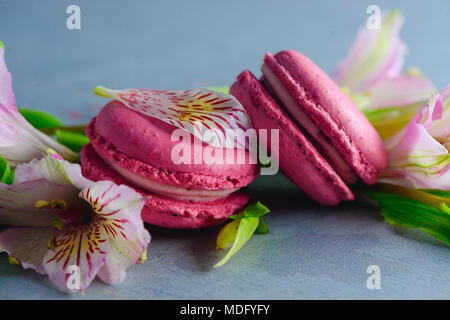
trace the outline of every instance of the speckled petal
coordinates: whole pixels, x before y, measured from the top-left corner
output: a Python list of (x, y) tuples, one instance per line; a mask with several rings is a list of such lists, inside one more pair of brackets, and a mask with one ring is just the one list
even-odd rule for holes
[[(207, 143), (216, 147), (236, 147), (242, 149), (249, 147), (244, 143), (243, 145), (239, 140), (226, 139), (226, 130), (232, 130), (241, 129), (245, 131), (251, 127), (251, 122), (245, 110), (239, 102), (233, 96), (208, 89), (197, 89), (181, 91), (139, 89), (112, 90), (99, 86), (94, 91), (96, 94), (122, 102), (128, 107), (149, 116), (154, 117), (179, 128), (187, 131)], [(205, 139), (204, 134), (207, 130), (211, 134)]]
[(69, 277), (69, 273), (74, 266), (79, 268), (79, 282), (80, 286), (72, 289), (83, 291), (88, 287), (97, 274), (98, 271), (104, 264), (109, 247), (108, 236), (100, 220), (94, 217), (88, 225), (82, 226), (70, 226), (61, 231), (56, 238), (56, 247), (52, 250), (48, 250), (43, 260), (44, 268), (50, 279), (61, 291), (71, 291), (68, 285)]
[(81, 192), (80, 196), (92, 205), (107, 232), (110, 248), (107, 254), (105, 264), (99, 271), (98, 275), (104, 282), (111, 283), (117, 283), (123, 281), (126, 275), (125, 271), (131, 265), (138, 263), (146, 250), (151, 238), (149, 233), (144, 227), (141, 217), (141, 212), (146, 199), (129, 187), (122, 185), (118, 186), (108, 181), (101, 181)]

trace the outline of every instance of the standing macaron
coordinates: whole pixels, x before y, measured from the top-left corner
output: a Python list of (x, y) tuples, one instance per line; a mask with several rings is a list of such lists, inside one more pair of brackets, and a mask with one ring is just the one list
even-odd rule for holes
[(260, 82), (247, 70), (242, 72), (230, 89), (230, 93), (240, 101), (248, 113), (255, 129), (280, 129), (280, 142), (279, 149), (280, 167), (285, 174), (306, 193), (322, 204), (333, 205), (345, 200), (351, 200), (355, 197), (347, 186), (360, 178), (365, 183), (369, 185), (375, 183), (378, 175), (387, 165), (387, 154), (379, 135), (367, 119), (348, 96), (317, 66), (310, 60), (294, 50), (286, 50), (273, 55), (267, 52), (262, 69), (263, 76)]
[[(251, 159), (249, 152), (244, 148), (234, 147), (232, 151), (235, 157), (241, 156), (246, 159), (244, 163), (238, 163), (225, 158), (218, 163), (205, 160), (206, 150), (218, 158), (226, 156), (219, 141), (224, 135), (215, 130), (219, 138), (214, 145), (201, 140), (201, 131), (192, 133), (200, 125), (217, 130), (224, 122), (230, 127), (248, 127), (250, 122), (243, 108), (233, 97), (208, 90), (170, 91), (134, 89), (115, 91), (99, 88), (96, 93), (116, 99), (105, 106), (96, 117), (92, 119), (86, 130), (90, 142), (81, 152), (82, 173), (91, 180), (111, 180), (119, 184), (126, 184), (148, 197), (142, 216), (144, 221), (156, 225), (171, 228), (200, 228), (212, 226), (222, 223), (232, 214), (244, 207), (251, 196), (245, 188), (256, 176), (259, 170), (255, 159)], [(184, 151), (180, 154), (185, 161), (180, 161), (179, 149)], [(184, 140), (179, 133), (180, 129), (184, 134)]]

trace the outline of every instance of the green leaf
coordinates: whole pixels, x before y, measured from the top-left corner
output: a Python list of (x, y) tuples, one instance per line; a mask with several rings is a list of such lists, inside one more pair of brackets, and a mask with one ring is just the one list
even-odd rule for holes
[[(365, 192), (380, 204), (386, 221), (393, 225), (408, 228), (417, 228), (447, 244), (450, 245), (450, 210), (446, 203), (448, 201), (449, 191), (432, 190), (425, 192), (411, 189), (412, 197), (408, 197), (404, 187), (399, 187), (401, 195), (389, 192), (380, 191), (369, 189)], [(436, 196), (442, 197), (442, 201), (437, 202), (436, 198), (439, 200)], [(395, 192), (394, 187), (389, 190)], [(416, 200), (421, 198), (422, 201)], [(428, 201), (427, 197), (431, 198)]]
[(430, 189), (419, 189), (419, 190), (436, 196), (445, 198), (450, 199), (450, 190), (431, 189)]
[(267, 234), (269, 231), (266, 223), (263, 216), (259, 217), (259, 223), (257, 228), (255, 232), (258, 234)]
[(262, 216), (270, 212), (269, 209), (258, 201), (258, 202), (251, 204), (244, 208), (240, 213), (230, 216), (233, 221), (224, 226), (218, 236), (216, 249), (224, 249), (232, 246), (231, 248), (224, 258), (217, 263), (214, 267), (215, 268), (219, 267), (226, 263), (229, 259), (239, 251), (244, 244), (248, 241), (255, 231), (262, 234), (268, 233), (268, 228)]
[(54, 116), (48, 113), (39, 110), (19, 108), (19, 111), (30, 124), (34, 127), (39, 130), (55, 127), (59, 127), (63, 125), (60, 120)]
[(249, 205), (242, 211), (240, 213), (232, 215), (228, 218), (233, 219), (240, 219), (248, 217), (255, 217), (259, 218), (271, 211), (259, 201), (256, 201), (258, 202)]
[(5, 158), (0, 156), (0, 182), (10, 185), (14, 183), (14, 170), (11, 169), (8, 162)]
[(21, 264), (19, 260), (12, 256), (8, 256), (8, 261), (11, 265), (16, 266), (20, 266)]
[(235, 240), (237, 235), (238, 227), (239, 229), (240, 220), (236, 219), (224, 226), (221, 230), (217, 239), (217, 244), (216, 249), (218, 250), (222, 250), (227, 248), (231, 246)]
[(244, 218), (239, 220), (239, 226), (236, 235), (236, 239), (235, 239), (231, 248), (223, 259), (222, 259), (213, 267), (215, 268), (219, 267), (223, 265), (234, 255), (238, 252), (241, 248), (249, 239), (257, 228), (259, 222), (259, 218), (253, 217)]
[(81, 151), (82, 147), (88, 143), (89, 143), (89, 139), (85, 134), (81, 133), (68, 131), (64, 130), (59, 130), (59, 129), (55, 131), (57, 141), (66, 146), (72, 150), (77, 152)]

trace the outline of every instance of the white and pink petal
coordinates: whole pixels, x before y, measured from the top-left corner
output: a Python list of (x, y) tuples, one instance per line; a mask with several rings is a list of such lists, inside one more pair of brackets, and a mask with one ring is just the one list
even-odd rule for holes
[(69, 160), (75, 160), (77, 157), (75, 153), (66, 147), (30, 125), (23, 116), (18, 112), (12, 88), (12, 80), (4, 59), (4, 47), (0, 41), (0, 131), (3, 135), (0, 139), (0, 155), (6, 158), (13, 167), (21, 163), (40, 158), (42, 153), (48, 148), (53, 148), (65, 158)]
[(442, 103), (442, 95), (432, 96), (428, 105), (420, 109), (407, 126), (389, 139), (385, 141), (385, 146), (388, 152), (389, 158), (388, 168), (383, 172), (381, 176), (384, 180), (389, 179), (394, 183), (408, 183), (417, 188), (436, 188), (446, 190), (450, 190), (450, 156), (446, 147), (432, 136), (429, 131), (435, 122), (442, 118), (443, 114)]
[(35, 205), (39, 201), (45, 201), (49, 203), (55, 199), (59, 199), (67, 201), (76, 197), (76, 193), (74, 193), (74, 189), (65, 185), (60, 185), (44, 179), (36, 179), (38, 180), (26, 181), (9, 185), (0, 183), (0, 225), (19, 226), (42, 227), (51, 226), (51, 223), (59, 218), (58, 213), (54, 210), (47, 207), (39, 208)]
[(6, 158), (11, 166), (14, 167), (31, 159), (42, 157), (42, 152), (33, 145), (26, 137), (23, 132), (12, 119), (12, 118), (16, 117), (12, 114), (17, 112), (6, 107), (0, 102), (0, 155)]
[[(40, 159), (42, 155), (48, 148), (52, 148), (62, 155), (65, 159), (72, 160), (76, 160), (77, 158), (76, 154), (72, 151), (40, 131), (31, 126), (21, 114), (0, 104), (0, 129), (4, 134), (0, 142), (1, 155), (10, 161), (11, 166), (15, 166), (23, 162), (27, 162), (33, 159)], [(16, 152), (20, 148), (21, 153)]]
[[(228, 94), (207, 89), (198, 89), (179, 91), (140, 89), (113, 90), (101, 86), (97, 86), (94, 91), (98, 95), (119, 101), (128, 107), (143, 114), (156, 118), (177, 127), (190, 133), (206, 143), (216, 147), (236, 147), (242, 149), (249, 147), (244, 143), (243, 145), (239, 140), (226, 139), (226, 130), (235, 130), (240, 129), (245, 131), (251, 127), (251, 122), (245, 110), (236, 98)], [(211, 134), (206, 142), (204, 135), (207, 131)]]
[[(97, 219), (94, 216), (88, 225), (80, 226), (68, 226), (56, 236), (56, 244), (53, 250), (48, 250), (43, 259), (43, 265), (46, 272), (52, 282), (62, 291), (71, 291), (71, 289), (84, 291), (94, 279), (98, 272), (105, 262), (106, 256), (109, 249), (109, 244), (106, 233)], [(78, 268), (79, 284), (80, 288), (71, 288), (68, 283), (73, 267)]]
[(439, 117), (436, 117), (433, 121), (429, 129), (430, 134), (434, 137), (442, 138), (443, 141), (450, 142), (450, 85), (448, 85), (442, 92), (439, 96), (439, 98), (436, 103), (439, 105), (437, 107), (441, 113)]
[(32, 269), (41, 274), (45, 274), (46, 273), (42, 263), (45, 256), (48, 250), (48, 242), (51, 236), (52, 236), (53, 228), (32, 228), (22, 227), (20, 228), (10, 228), (0, 232), (0, 251), (5, 251), (19, 261), (24, 269)]
[(375, 83), (367, 89), (367, 93), (370, 97), (370, 101), (367, 108), (370, 109), (376, 109), (392, 107), (400, 107), (423, 101), (424, 106), (428, 100), (436, 89), (429, 79), (423, 76), (418, 77), (406, 75), (400, 75), (395, 77), (385, 78)]
[(1, 104), (10, 110), (17, 112), (16, 104), (14, 95), (12, 87), (12, 78), (10, 73), (6, 65), (4, 55), (4, 50), (5, 52), (4, 46), (2, 42), (0, 42), (0, 104)]
[(108, 236), (109, 248), (104, 266), (99, 271), (98, 275), (104, 282), (111, 283), (117, 283), (123, 281), (126, 275), (125, 271), (131, 265), (138, 263), (141, 257), (146, 250), (150, 240), (150, 235), (145, 228), (140, 215), (146, 199), (129, 187), (122, 185), (118, 186), (108, 181), (101, 181), (81, 191), (80, 196), (91, 204), (102, 224)]
[(45, 179), (61, 185), (64, 185), (72, 187), (74, 191), (78, 192), (80, 190), (93, 183), (93, 182), (84, 177), (81, 173), (81, 168), (79, 164), (69, 162), (65, 160), (57, 153), (51, 149), (47, 149), (42, 159), (38, 160), (35, 159), (27, 163), (20, 165), (16, 168), (15, 175), (16, 182), (19, 183), (23, 181), (27, 181), (39, 179)]
[(403, 60), (407, 50), (399, 35), (400, 30), (403, 23), (403, 19), (399, 11), (394, 11), (387, 15), (383, 15), (382, 20), (381, 28), (377, 29), (370, 29), (365, 26), (360, 29), (347, 57), (337, 66), (334, 72), (334, 77), (336, 81), (340, 86), (348, 88), (351, 92), (359, 92), (364, 91), (379, 80), (400, 75), (403, 64)]

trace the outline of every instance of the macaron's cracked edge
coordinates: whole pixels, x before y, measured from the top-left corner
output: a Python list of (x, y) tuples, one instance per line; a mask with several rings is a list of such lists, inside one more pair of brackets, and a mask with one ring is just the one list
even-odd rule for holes
[[(299, 105), (303, 106), (305, 111), (308, 115), (321, 129), (328, 137), (347, 162), (363, 181), (369, 185), (375, 183), (378, 175), (387, 166), (387, 155), (383, 148), (381, 139), (365, 118), (356, 107), (348, 112), (359, 115), (358, 124), (362, 128), (366, 123), (365, 130), (358, 130), (366, 137), (370, 137), (369, 143), (374, 150), (381, 150), (378, 154), (371, 153), (371, 162), (358, 147), (368, 150), (366, 145), (356, 146), (353, 140), (347, 132), (340, 121), (339, 117), (333, 118), (330, 113), (321, 103), (317, 95), (326, 95), (339, 93), (339, 98), (333, 97), (333, 102), (330, 108), (341, 108), (334, 114), (339, 116), (346, 113), (348, 110), (342, 112), (341, 107), (352, 102), (337, 86), (330, 78), (307, 58), (292, 50), (286, 50), (280, 52), (273, 56), (269, 53), (265, 56), (264, 61), (267, 65), (277, 76)], [(302, 76), (318, 81), (321, 80), (320, 86), (309, 85), (313, 87), (310, 94), (305, 86)], [(303, 74), (299, 74), (301, 68), (296, 68), (297, 60), (301, 58), (306, 63), (315, 67), (314, 70), (301, 70)], [(332, 85), (332, 88), (321, 88), (326, 85)], [(323, 85), (324, 77), (327, 83)], [(342, 104), (337, 106), (335, 101)]]
[(91, 121), (86, 129), (86, 133), (90, 140), (93, 147), (99, 155), (111, 162), (137, 175), (162, 183), (187, 188), (206, 190), (222, 190), (238, 188), (247, 186), (256, 177), (258, 170), (257, 165), (252, 175), (238, 176), (214, 176), (188, 172), (174, 172), (162, 169), (128, 156), (115, 148), (113, 144), (107, 141), (95, 131), (96, 116)]
[(281, 110), (274, 100), (258, 80), (246, 69), (237, 77), (237, 81), (231, 86), (230, 93), (236, 97), (243, 105), (252, 120), (253, 126), (257, 129), (280, 129), (280, 143), (279, 147), (280, 159), (280, 166), (283, 172), (306, 193), (319, 202), (324, 204), (331, 205), (337, 204), (343, 200), (353, 200), (354, 196), (347, 186), (326, 161), (306, 138), (300, 130), (284, 111)]
[(80, 154), (81, 159), (82, 173), (85, 177), (94, 181), (107, 180), (120, 184), (127, 185), (148, 198), (141, 214), (144, 222), (159, 226), (170, 228), (188, 229), (197, 228), (205, 228), (221, 224), (231, 215), (244, 207), (250, 198), (250, 194), (246, 189), (242, 189), (232, 194), (225, 198), (209, 202), (194, 202), (174, 199), (148, 192), (130, 183), (117, 173), (99, 157), (91, 144), (87, 144), (82, 150)]

